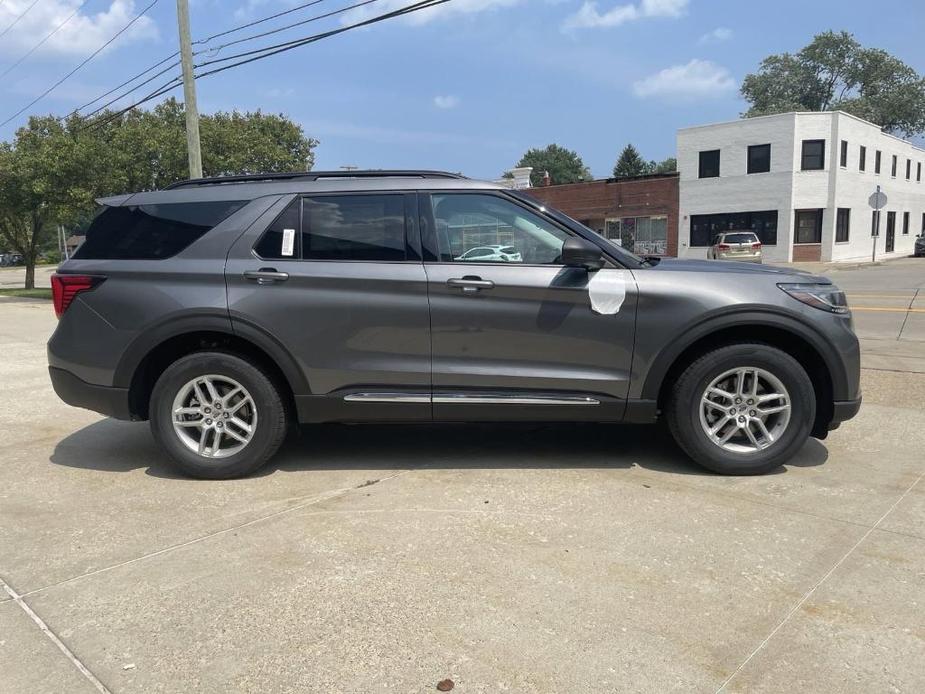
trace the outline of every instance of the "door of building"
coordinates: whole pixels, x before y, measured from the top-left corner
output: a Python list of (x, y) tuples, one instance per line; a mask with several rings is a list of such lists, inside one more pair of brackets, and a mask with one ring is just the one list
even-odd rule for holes
[(890, 253), (894, 251), (895, 245), (896, 211), (891, 211), (887, 213), (886, 239), (885, 250), (886, 253)]

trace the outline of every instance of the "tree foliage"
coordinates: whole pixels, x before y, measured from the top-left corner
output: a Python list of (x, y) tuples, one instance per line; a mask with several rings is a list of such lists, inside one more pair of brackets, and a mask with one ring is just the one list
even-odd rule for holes
[(656, 173), (669, 173), (677, 170), (677, 159), (671, 156), (660, 162), (653, 160), (645, 161), (633, 144), (627, 144), (622, 150), (614, 167), (613, 176), (617, 178), (630, 177)]
[(757, 72), (746, 76), (741, 87), (741, 94), (751, 106), (744, 116), (750, 117), (792, 111), (842, 110), (880, 125), (885, 131), (909, 136), (925, 132), (925, 80), (913, 68), (881, 49), (865, 48), (849, 33), (828, 31), (817, 35), (809, 44), (795, 54), (784, 53), (769, 56), (763, 60)]
[(574, 183), (592, 178), (591, 173), (577, 153), (555, 144), (551, 144), (542, 149), (534, 148), (527, 151), (516, 165), (518, 167), (534, 167), (531, 176), (531, 186), (542, 186), (545, 172), (549, 173), (552, 184)]
[[(75, 116), (59, 119), (52, 116), (34, 117), (16, 132), (13, 141), (0, 144), (0, 245), (22, 254), (27, 266), (26, 287), (32, 288), (38, 250), (51, 237), (57, 224), (73, 227), (91, 215), (98, 197), (160, 188), (188, 177), (184, 107), (172, 97), (149, 111), (133, 111), (114, 119), (105, 112), (89, 123)], [(281, 115), (236, 111), (202, 116), (200, 125), (204, 176), (265, 172), (310, 170), (314, 162), (314, 149), (319, 142), (304, 135), (300, 126)]]

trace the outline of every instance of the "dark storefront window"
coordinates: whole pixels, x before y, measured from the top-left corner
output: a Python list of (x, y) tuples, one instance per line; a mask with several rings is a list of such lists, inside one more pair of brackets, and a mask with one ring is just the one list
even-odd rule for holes
[(800, 210), (796, 211), (795, 236), (794, 244), (812, 244), (821, 243), (822, 219), (823, 209), (815, 209), (813, 210)]
[(778, 213), (777, 210), (758, 211), (701, 215), (691, 215), (690, 247), (705, 247), (711, 245), (714, 237), (719, 233), (731, 231), (751, 231), (755, 233), (763, 245), (777, 245), (777, 235)]
[(753, 145), (748, 147), (747, 154), (747, 173), (750, 174), (766, 172), (770, 172), (770, 164), (771, 144), (764, 144), (762, 145)]
[(820, 170), (824, 169), (825, 140), (802, 140), (801, 170)]
[(720, 150), (711, 150), (709, 151), (701, 151), (699, 154), (699, 178), (720, 177)]

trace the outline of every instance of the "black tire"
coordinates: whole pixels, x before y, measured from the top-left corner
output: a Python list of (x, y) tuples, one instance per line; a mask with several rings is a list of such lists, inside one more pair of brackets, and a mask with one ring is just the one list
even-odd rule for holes
[[(816, 411), (816, 400), (812, 383), (803, 367), (790, 355), (770, 345), (759, 343), (735, 343), (714, 350), (693, 361), (682, 373), (672, 388), (666, 414), (670, 430), (678, 445), (697, 463), (714, 472), (730, 475), (754, 475), (766, 473), (779, 467), (793, 457), (809, 437)], [(749, 453), (742, 453), (726, 450), (712, 441), (701, 425), (700, 416), (701, 398), (713, 380), (728, 371), (739, 367), (756, 367), (771, 373), (783, 384), (789, 393), (791, 410), (789, 423), (777, 439), (765, 449)]]
[[(190, 476), (205, 479), (229, 479), (247, 475), (263, 466), (277, 451), (284, 439), (287, 428), (286, 410), (278, 389), (264, 372), (247, 361), (235, 355), (221, 352), (198, 352), (183, 357), (172, 364), (161, 374), (152, 392), (150, 402), (150, 421), (152, 433), (160, 445), (169, 453), (178, 469)], [(194, 378), (211, 374), (231, 378), (245, 388), (252, 398), (258, 417), (251, 439), (242, 450), (223, 458), (206, 458), (187, 448), (174, 429), (172, 415), (173, 402), (179, 391)]]

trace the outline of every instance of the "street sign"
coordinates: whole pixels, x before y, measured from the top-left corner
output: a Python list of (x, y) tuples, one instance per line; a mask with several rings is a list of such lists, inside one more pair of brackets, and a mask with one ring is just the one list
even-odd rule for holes
[(879, 185), (878, 190), (869, 197), (869, 204), (871, 208), (878, 210), (886, 206), (888, 199), (885, 193), (879, 190)]

